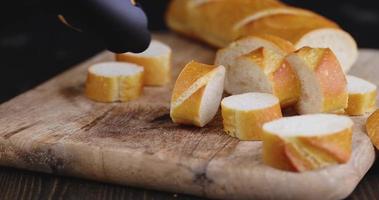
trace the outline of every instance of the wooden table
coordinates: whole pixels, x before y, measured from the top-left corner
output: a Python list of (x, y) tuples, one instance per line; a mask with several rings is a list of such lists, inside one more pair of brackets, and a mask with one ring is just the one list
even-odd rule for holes
[[(121, 186), (102, 183), (73, 178), (56, 176), (8, 168), (0, 167), (0, 199), (4, 200), (23, 199), (54, 199), (109, 200), (116, 200), (120, 199), (135, 200), (141, 199), (146, 200), (200, 200), (202, 198), (178, 194), (168, 193), (130, 187)], [(379, 199), (379, 162), (377, 161), (353, 193), (348, 199), (355, 200), (372, 200)]]

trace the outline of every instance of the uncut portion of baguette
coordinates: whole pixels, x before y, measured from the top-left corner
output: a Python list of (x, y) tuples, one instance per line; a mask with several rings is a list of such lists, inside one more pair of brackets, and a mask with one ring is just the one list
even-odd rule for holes
[(289, 65), (285, 60), (285, 57), (273, 51), (262, 47), (242, 56), (238, 57), (233, 65), (229, 69), (227, 72), (229, 79), (227, 87), (231, 94), (239, 94), (249, 92), (263, 92), (272, 94), (279, 98), (282, 107), (291, 106), (296, 103), (300, 95), (300, 83), (297, 76)]
[(297, 109), (300, 114), (325, 113), (342, 113), (348, 104), (347, 80), (337, 59), (330, 49), (305, 47), (291, 54), (286, 57), (287, 62), (291, 65), (301, 83), (301, 91), (299, 100), (297, 104)]
[(344, 31), (335, 23), (313, 12), (288, 6), (278, 1), (268, 0), (204, 0), (200, 1), (184, 0), (173, 0), (171, 3), (167, 13), (167, 21), (170, 28), (177, 31), (204, 41), (213, 46), (220, 47), (224, 47), (239, 38), (259, 34), (266, 34), (275, 35), (289, 41), (294, 44), (297, 49), (307, 46), (318, 48), (330, 48), (335, 53), (346, 73), (357, 59), (358, 52), (357, 45), (351, 35)]
[(267, 123), (263, 127), (263, 160), (265, 164), (278, 169), (297, 172), (301, 172), (313, 170), (332, 165), (346, 163), (350, 158), (352, 150), (352, 129), (353, 123), (351, 119), (347, 117), (329, 114), (315, 114), (311, 115), (307, 115), (284, 118)]
[(144, 84), (148, 86), (161, 86), (167, 84), (170, 80), (171, 76), (170, 71), (171, 73), (171, 57), (172, 51), (170, 47), (163, 43), (156, 40), (152, 40), (148, 48), (144, 52), (136, 54), (132, 53), (116, 54), (116, 60), (124, 62), (134, 63), (140, 66), (144, 67)]
[[(224, 47), (239, 37), (239, 31), (233, 29), (237, 22), (243, 21), (246, 18), (260, 11), (267, 9), (284, 7), (285, 5), (276, 0), (218, 0), (216, 1), (208, 1), (200, 4), (195, 1), (188, 1), (187, 13), (188, 19), (187, 23), (190, 24), (190, 28), (197, 37), (217, 47)], [(186, 1), (182, 1), (184, 5)]]
[(246, 93), (243, 94), (227, 97), (223, 99), (221, 103), (222, 109), (222, 114), (224, 127), (224, 131), (231, 136), (237, 138), (241, 140), (261, 140), (262, 134), (262, 127), (264, 123), (280, 118), (282, 115), (278, 99), (274, 96), (270, 94), (262, 93)]
[(173, 90), (170, 113), (172, 119), (174, 123), (193, 125), (200, 127), (204, 126), (211, 121), (216, 114), (220, 105), (223, 92), (223, 84), (225, 76), (225, 69), (222, 65), (217, 67), (200, 63), (191, 60), (184, 68), (177, 79)]
[(233, 87), (235, 79), (229, 72), (233, 66), (232, 66), (237, 58), (244, 55), (249, 53), (259, 48), (263, 47), (266, 49), (273, 51), (278, 54), (283, 56), (289, 53), (294, 51), (295, 49), (291, 43), (275, 36), (267, 35), (261, 35), (257, 36), (252, 36), (241, 39), (234, 42), (229, 45), (229, 46), (218, 51), (216, 57), (215, 61), (215, 65), (221, 65), (225, 66), (227, 73), (225, 80), (225, 90), (230, 94), (236, 94), (235, 90), (237, 89)]
[(143, 73), (144, 69), (137, 65), (129, 63), (110, 62), (106, 62), (93, 65), (88, 70), (85, 93), (87, 97), (95, 101), (104, 102), (114, 102), (118, 101), (125, 102), (135, 99), (140, 96), (143, 88)]
[(367, 133), (375, 147), (379, 150), (379, 110), (376, 110), (367, 120), (366, 127)]
[(345, 110), (346, 114), (351, 115), (363, 115), (367, 113), (373, 112), (376, 108), (377, 88), (377, 86), (369, 82), (354, 76), (348, 75), (347, 78), (347, 85), (349, 96), (347, 109)]

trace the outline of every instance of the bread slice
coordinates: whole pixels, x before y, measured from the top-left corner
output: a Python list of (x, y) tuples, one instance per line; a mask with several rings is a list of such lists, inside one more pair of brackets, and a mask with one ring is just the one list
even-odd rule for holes
[(200, 63), (191, 60), (184, 68), (177, 79), (173, 90), (170, 113), (172, 119), (174, 123), (193, 125), (200, 127), (204, 126), (211, 121), (216, 114), (220, 105), (223, 92), (223, 84), (225, 76), (225, 69), (222, 65), (217, 67)]
[(340, 29), (338, 25), (325, 18), (318, 15), (306, 15), (278, 14), (265, 17), (251, 22), (241, 29), (240, 37), (253, 34), (269, 34), (277, 36), (289, 41), (298, 49), (307, 46), (315, 48), (329, 48), (334, 52), (341, 64), (345, 73), (349, 70), (356, 60), (358, 55), (357, 45), (351, 35)]
[(289, 171), (300, 172), (311, 170), (315, 170), (324, 167), (336, 164), (346, 163), (350, 158), (352, 150), (352, 129), (353, 123), (351, 119), (347, 117), (329, 114), (314, 114), (300, 116), (288, 117), (280, 119), (264, 124), (263, 129), (263, 160), (265, 164), (275, 168)]
[(294, 70), (301, 84), (301, 92), (299, 100), (297, 104), (297, 109), (300, 114), (327, 113), (342, 113), (347, 106), (348, 102), (347, 81), (344, 73), (337, 59), (332, 51), (326, 48), (315, 48), (305, 47), (287, 56), (286, 60)]
[(294, 105), (297, 101), (300, 95), (300, 83), (295, 73), (286, 61), (284, 56), (266, 48), (261, 47), (249, 53), (235, 59), (237, 60), (231, 66), (227, 72), (229, 79), (227, 83), (228, 92), (232, 94), (239, 94), (249, 92), (260, 92), (272, 94), (279, 98), (281, 106), (284, 107)]
[(282, 113), (280, 107), (278, 98), (270, 94), (262, 93), (246, 93), (244, 94), (236, 95), (224, 98), (221, 103), (222, 109), (222, 114), (224, 127), (224, 131), (231, 136), (237, 138), (241, 140), (261, 140), (262, 134), (262, 128), (263, 124), (282, 117)]
[(354, 76), (348, 75), (347, 78), (347, 85), (349, 96), (348, 102), (348, 106), (346, 110), (346, 114), (351, 115), (363, 115), (367, 113), (373, 112), (376, 108), (377, 88), (377, 86), (367, 81)]
[(98, 63), (88, 68), (88, 74), (86, 84), (86, 88), (85, 92), (87, 97), (95, 101), (104, 102), (114, 102), (118, 101), (125, 102), (135, 99), (140, 96), (143, 88), (143, 73), (144, 69), (137, 65), (129, 63), (111, 62), (106, 62), (102, 63)]
[(267, 35), (258, 35), (256, 36), (250, 36), (236, 41), (230, 44), (229, 46), (218, 51), (216, 57), (215, 61), (215, 65), (221, 65), (225, 66), (227, 73), (225, 80), (225, 90), (230, 94), (235, 94), (235, 88), (233, 88), (234, 83), (232, 82), (236, 81), (233, 76), (229, 72), (236, 59), (241, 56), (249, 53), (259, 48), (264, 47), (264, 48), (275, 52), (283, 56), (295, 50), (292, 44), (285, 40), (279, 38), (275, 36)]
[(379, 110), (377, 110), (367, 119), (366, 128), (368, 135), (370, 138), (375, 147), (379, 150)]
[(136, 54), (132, 53), (116, 54), (116, 60), (119, 61), (133, 63), (144, 67), (145, 74), (144, 75), (144, 84), (148, 86), (161, 86), (167, 84), (170, 80), (171, 76), (170, 71), (171, 73), (171, 56), (172, 52), (171, 48), (167, 45), (161, 42), (156, 40), (152, 40), (148, 48), (144, 52)]

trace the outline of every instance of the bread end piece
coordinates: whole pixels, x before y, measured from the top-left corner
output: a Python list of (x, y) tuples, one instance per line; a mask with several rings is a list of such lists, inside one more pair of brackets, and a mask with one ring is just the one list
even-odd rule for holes
[(221, 104), (222, 108), (222, 114), (224, 127), (224, 131), (231, 136), (237, 138), (241, 140), (261, 140), (263, 131), (262, 132), (262, 127), (264, 123), (277, 119), (282, 117), (282, 113), (280, 108), (279, 101), (276, 97), (270, 94), (262, 93), (246, 93), (244, 94), (231, 96), (223, 99)]
[(171, 102), (170, 116), (175, 123), (191, 125), (202, 127), (211, 121), (216, 114), (220, 105), (223, 92), (223, 86), (225, 75), (225, 69), (222, 65), (217, 67), (192, 61), (186, 65), (180, 74), (175, 84), (173, 91)]
[(95, 101), (102, 102), (118, 102), (116, 101), (126, 102), (137, 98), (141, 95), (143, 88), (143, 68), (139, 66), (132, 64), (128, 63), (108, 62), (92, 65), (88, 70), (85, 93), (87, 97)]

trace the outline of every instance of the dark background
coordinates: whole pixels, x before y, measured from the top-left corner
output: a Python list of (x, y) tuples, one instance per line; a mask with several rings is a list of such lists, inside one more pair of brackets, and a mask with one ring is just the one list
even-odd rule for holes
[[(95, 54), (103, 49), (100, 43), (95, 39), (75, 32), (65, 27), (57, 20), (55, 16), (46, 11), (46, 5), (43, 0), (23, 0), (13, 1), (4, 1), (0, 6), (0, 56), (1, 60), (0, 65), (1, 70), (0, 87), (0, 102), (5, 101), (29, 89), (59, 73), (71, 66)], [(376, 0), (346, 0), (342, 1), (326, 0), (287, 0), (286, 2), (293, 5), (309, 8), (322, 14), (336, 21), (357, 39), (360, 47), (379, 48), (379, 8), (375, 4)], [(150, 28), (153, 30), (160, 30), (165, 28), (163, 20), (163, 13), (167, 4), (168, 0), (140, 0), (140, 2), (150, 18)], [(51, 2), (55, 0), (48, 0)]]

